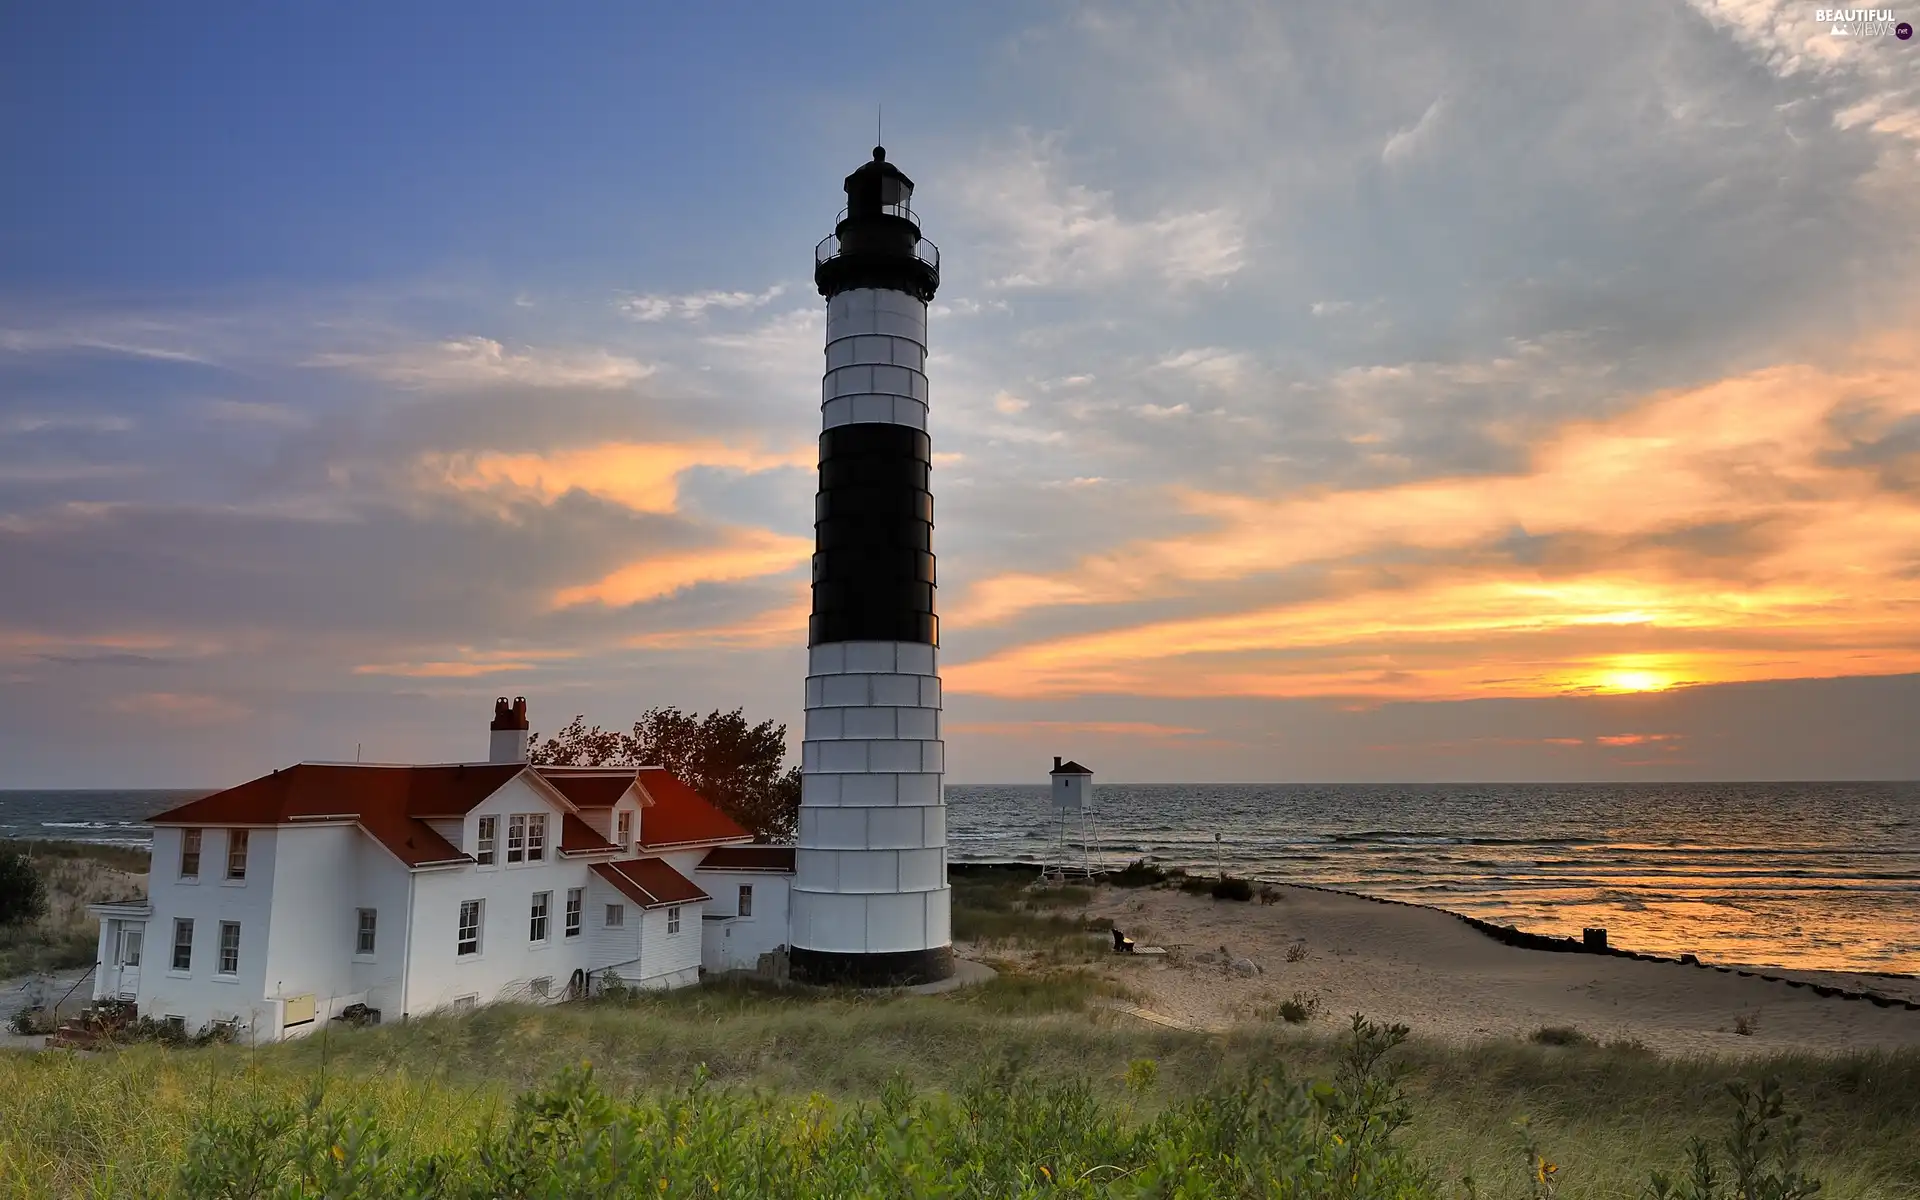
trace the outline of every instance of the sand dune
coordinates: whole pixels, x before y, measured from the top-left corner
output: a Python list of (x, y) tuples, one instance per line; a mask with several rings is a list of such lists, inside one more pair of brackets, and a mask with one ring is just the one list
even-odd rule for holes
[[(1600, 1040), (1633, 1040), (1664, 1053), (1744, 1054), (1789, 1051), (1827, 1052), (1920, 1045), (1920, 1011), (1817, 995), (1806, 988), (1676, 964), (1522, 949), (1501, 944), (1444, 912), (1310, 889), (1284, 888), (1274, 905), (1224, 901), (1172, 891), (1102, 888), (1085, 913), (1112, 918), (1130, 937), (1171, 951), (1165, 959), (1113, 957), (1102, 968), (1144, 995), (1143, 1008), (1205, 1028), (1223, 1029), (1300, 992), (1320, 999), (1324, 1026), (1357, 1012), (1410, 1025), (1416, 1034), (1454, 1040), (1524, 1037), (1543, 1026), (1569, 1026)], [(1920, 1000), (1920, 981), (1801, 972), (1804, 978)], [(1260, 966), (1261, 974), (1245, 978), (1228, 966), (1196, 959), (1221, 947)], [(1304, 943), (1305, 958), (1287, 962), (1289, 947)]]

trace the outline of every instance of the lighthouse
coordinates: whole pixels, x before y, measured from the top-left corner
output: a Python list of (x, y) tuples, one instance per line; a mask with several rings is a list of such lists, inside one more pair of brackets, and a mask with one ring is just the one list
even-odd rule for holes
[(791, 902), (789, 974), (800, 981), (868, 986), (925, 983), (953, 973), (940, 711), (926, 355), (928, 306), (939, 284), (938, 248), (923, 238), (911, 202), (914, 183), (876, 147), (871, 158), (845, 179), (846, 204), (832, 233), (815, 247), (815, 280), (827, 309), (803, 754), (803, 785)]

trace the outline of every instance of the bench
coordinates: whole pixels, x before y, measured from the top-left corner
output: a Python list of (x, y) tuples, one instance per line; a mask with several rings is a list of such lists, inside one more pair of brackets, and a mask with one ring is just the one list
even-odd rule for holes
[(1119, 953), (1133, 953), (1135, 949), (1135, 940), (1125, 936), (1117, 927), (1111, 931), (1114, 943), (1114, 952)]

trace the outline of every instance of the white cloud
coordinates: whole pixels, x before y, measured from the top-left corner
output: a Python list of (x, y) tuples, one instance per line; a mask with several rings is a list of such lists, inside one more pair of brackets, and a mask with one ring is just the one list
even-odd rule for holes
[(1390, 166), (1411, 159), (1427, 150), (1433, 142), (1445, 108), (1445, 96), (1434, 99), (1415, 124), (1394, 132), (1384, 145), (1381, 154), (1381, 161)]
[(74, 330), (0, 329), (0, 350), (18, 354), (45, 353), (98, 352), (159, 361), (206, 364), (213, 360), (199, 351), (132, 340), (126, 335), (139, 336), (139, 331), (128, 330), (122, 333), (97, 333)]
[(50, 415), (21, 415), (0, 419), (0, 436), (69, 431), (96, 433), (126, 432), (134, 428), (136, 424), (129, 418), (117, 415), (95, 414), (54, 414)]
[(1027, 137), (1007, 157), (962, 175), (960, 200), (976, 221), (988, 228), (979, 245), (1004, 261), (993, 285), (1006, 288), (1091, 287), (1130, 276), (1154, 276), (1178, 287), (1216, 283), (1237, 274), (1248, 262), (1244, 219), (1227, 207), (1171, 209), (1134, 219), (1117, 212), (1113, 194), (1066, 181), (1057, 140)]
[(619, 302), (618, 308), (636, 321), (655, 322), (672, 318), (691, 320), (703, 317), (711, 310), (732, 311), (751, 311), (765, 306), (785, 293), (786, 285), (776, 284), (761, 292), (730, 291), (714, 290), (676, 295), (650, 294), (629, 297)]
[(384, 353), (326, 353), (310, 357), (303, 365), (350, 370), (411, 387), (432, 388), (516, 384), (535, 387), (621, 388), (652, 375), (654, 368), (633, 358), (598, 349), (564, 352), (510, 351), (498, 340), (468, 335), (424, 346)]
[(1029, 407), (1029, 402), (1006, 391), (1000, 391), (993, 397), (993, 407), (997, 412), (1007, 415), (1013, 415), (1025, 410)]
[(1183, 373), (1201, 382), (1218, 387), (1232, 387), (1241, 382), (1248, 370), (1251, 360), (1246, 353), (1213, 346), (1188, 349), (1164, 358), (1154, 365), (1159, 369)]

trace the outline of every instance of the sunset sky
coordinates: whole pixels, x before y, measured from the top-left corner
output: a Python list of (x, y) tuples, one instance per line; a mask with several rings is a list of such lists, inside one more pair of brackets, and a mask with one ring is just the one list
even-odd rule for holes
[(949, 782), (1040, 782), (1055, 753), (1086, 761), (1104, 781), (1920, 778), (1920, 40), (1835, 38), (1807, 4), (1141, 3), (232, 6), (12, 4), (0, 12), (0, 786), (219, 786), (301, 759), (440, 760), (482, 756), (494, 695), (526, 695), (542, 731), (576, 714), (618, 726), (656, 703), (800, 723), (824, 318), (810, 258), (874, 140), (875, 107), (944, 267), (929, 359)]

